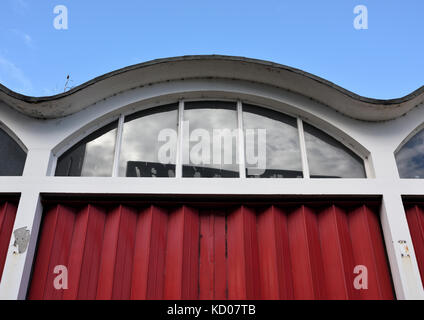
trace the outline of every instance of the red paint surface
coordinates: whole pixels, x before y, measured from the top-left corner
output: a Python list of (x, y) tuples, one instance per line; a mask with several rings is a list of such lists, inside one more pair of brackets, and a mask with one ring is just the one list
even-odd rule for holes
[[(309, 299), (393, 299), (393, 291), (377, 214), (365, 205), (347, 206), (330, 204), (324, 206), (282, 206), (273, 205), (257, 207), (248, 205), (230, 206), (215, 205), (144, 206), (140, 207), (125, 205), (108, 206), (93, 203), (82, 207), (60, 204), (54, 206), (45, 212), (29, 294), (30, 299)], [(59, 264), (67, 266), (69, 273), (69, 290), (56, 290), (53, 285), (54, 267)], [(355, 290), (353, 283), (356, 274), (352, 271), (356, 265), (365, 265), (368, 269), (368, 290)]]
[(411, 235), (413, 242), (415, 253), (419, 267), (421, 279), (424, 286), (424, 205), (416, 205), (414, 206), (407, 207), (407, 218)]
[(2, 275), (8, 250), (11, 236), (16, 215), (17, 207), (15, 203), (4, 201), (0, 201), (0, 280), (1, 280)]

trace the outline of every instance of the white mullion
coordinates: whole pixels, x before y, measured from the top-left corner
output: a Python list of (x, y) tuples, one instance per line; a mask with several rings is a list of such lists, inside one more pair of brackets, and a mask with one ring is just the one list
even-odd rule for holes
[(246, 174), (245, 155), (244, 134), (243, 118), (242, 103), (239, 99), (237, 102), (237, 108), (238, 130), (238, 148), (239, 164), (240, 178), (246, 178)]
[(118, 123), (116, 138), (115, 146), (114, 161), (113, 166), (112, 177), (117, 177), (118, 175), (119, 166), (120, 154), (122, 143), (123, 129), (125, 116), (121, 114), (119, 118)]
[(178, 140), (176, 154), (176, 178), (182, 178), (183, 155), (183, 136), (184, 132), (183, 132), (184, 110), (184, 100), (180, 100), (179, 102), (178, 115)]
[(303, 175), (305, 179), (309, 179), (310, 177), (309, 167), (308, 163), (306, 145), (304, 133), (303, 122), (300, 118), (297, 118), (297, 125), (298, 129), (300, 146), (301, 156), (302, 163)]

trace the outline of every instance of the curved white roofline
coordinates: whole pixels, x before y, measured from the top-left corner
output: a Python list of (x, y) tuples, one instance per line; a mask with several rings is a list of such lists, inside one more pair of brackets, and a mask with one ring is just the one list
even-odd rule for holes
[(139, 64), (117, 70), (98, 77), (61, 94), (47, 97), (33, 97), (25, 96), (8, 89), (0, 84), (0, 100), (11, 107), (26, 115), (36, 118), (60, 118), (77, 112), (100, 100), (130, 89), (162, 82), (190, 79), (232, 79), (256, 82), (291, 91), (303, 95), (328, 106), (345, 115), (356, 119), (370, 121), (383, 121), (395, 119), (405, 114), (415, 107), (424, 102), (424, 85), (407, 96), (396, 99), (384, 100), (368, 98), (358, 95), (319, 77), (294, 68), (266, 61), (234, 56), (210, 55), (196, 55), (159, 59)]

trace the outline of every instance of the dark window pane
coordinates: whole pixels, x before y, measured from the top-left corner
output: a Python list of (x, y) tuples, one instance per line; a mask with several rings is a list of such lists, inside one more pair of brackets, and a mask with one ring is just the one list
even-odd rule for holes
[(305, 123), (304, 122), (304, 127), (307, 155), (311, 178), (365, 178), (366, 176), (363, 160), (349, 149), (339, 142), (320, 130)]
[(396, 155), (396, 159), (398, 167), (400, 178), (424, 178), (424, 130), (422, 130), (405, 144)]
[(111, 123), (113, 124), (108, 125), (88, 136), (62, 155), (58, 160), (56, 170), (56, 176), (111, 176), (113, 167), (117, 126), (117, 122)]
[(171, 105), (145, 110), (125, 118), (119, 167), (119, 176), (124, 177), (175, 177), (175, 168), (177, 137), (178, 105)]
[(0, 128), (0, 176), (21, 176), (23, 172), (26, 159), (26, 154), (18, 144), (4, 131)]
[(190, 102), (185, 104), (183, 130), (183, 177), (204, 177), (209, 178), (220, 177), (224, 178), (239, 177), (239, 169), (237, 156), (237, 143), (238, 129), (237, 119), (236, 104), (229, 102), (204, 101), (202, 102)]
[(243, 105), (243, 123), (245, 135), (245, 143), (246, 173), (247, 177), (276, 178), (303, 178), (299, 138), (296, 119), (275, 111), (270, 110), (249, 105)]

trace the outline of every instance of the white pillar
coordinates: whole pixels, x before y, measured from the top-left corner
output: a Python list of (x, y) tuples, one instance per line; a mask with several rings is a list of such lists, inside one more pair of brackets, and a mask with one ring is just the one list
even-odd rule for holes
[[(27, 191), (22, 193), (14, 225), (13, 230), (23, 230), (21, 234), (25, 235), (25, 231), (29, 232), (28, 240), (19, 241), (19, 245), (15, 245), (15, 235), (12, 233), (4, 269), (0, 286), (0, 300), (21, 300), (25, 299), (29, 283), (38, 234), (42, 213), (42, 209), (38, 192), (31, 192)], [(28, 246), (25, 248), (25, 241)]]
[[(40, 149), (32, 149), (28, 151), (26, 164), (24, 169), (23, 178), (24, 183), (22, 189), (18, 208), (13, 228), (2, 277), (0, 284), (0, 299), (7, 300), (22, 300), (26, 298), (37, 242), (39, 229), (42, 215), (42, 208), (38, 185), (34, 183), (33, 177), (45, 177), (51, 165), (52, 159), (50, 150)], [(28, 178), (28, 183), (24, 182)]]
[(382, 143), (380, 150), (373, 150), (373, 157), (376, 174), (376, 178), (381, 180), (381, 187), (383, 194), (380, 217), (393, 281), (397, 298), (398, 300), (411, 299), (424, 299), (424, 293), (419, 270), (411, 237), (401, 194), (397, 187), (400, 183), (396, 161), (392, 149), (385, 147), (391, 145), (388, 143)]
[(418, 265), (416, 258), (401, 196), (395, 192), (384, 194), (381, 212), (381, 221), (393, 280), (397, 297), (400, 300), (406, 299), (411, 300), (424, 299), (424, 293)]

